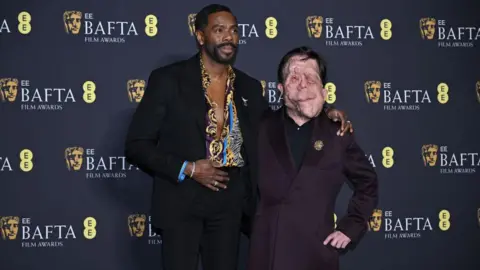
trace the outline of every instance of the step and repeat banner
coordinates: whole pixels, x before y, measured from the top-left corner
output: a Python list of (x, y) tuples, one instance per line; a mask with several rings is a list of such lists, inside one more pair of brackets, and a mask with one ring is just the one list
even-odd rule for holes
[[(161, 269), (161, 239), (152, 228), (149, 215), (152, 181), (146, 174), (125, 161), (123, 144), (130, 119), (144, 92), (149, 73), (157, 67), (190, 57), (196, 50), (193, 34), (195, 13), (211, 2), (203, 1), (106, 0), (102, 1), (32, 1), (2, 1), (0, 11), (0, 183), (0, 270), (66, 269), (111, 269), (120, 270)], [(282, 97), (277, 90), (276, 69), (281, 57), (290, 49), (302, 45), (311, 46), (326, 58), (328, 63), (328, 102), (347, 113), (354, 126), (357, 138), (379, 176), (381, 200), (369, 223), (370, 229), (357, 249), (340, 258), (342, 269), (399, 270), (408, 269), (480, 269), (479, 251), (480, 237), (480, 151), (479, 137), (480, 89), (480, 2), (470, 0), (444, 1), (353, 1), (251, 1), (221, 1), (231, 8), (238, 18), (241, 38), (236, 66), (262, 82), (264, 96), (274, 110), (282, 105)], [(346, 184), (338, 199), (335, 219), (344, 215), (351, 191)], [(244, 270), (248, 238), (242, 237), (239, 268)]]

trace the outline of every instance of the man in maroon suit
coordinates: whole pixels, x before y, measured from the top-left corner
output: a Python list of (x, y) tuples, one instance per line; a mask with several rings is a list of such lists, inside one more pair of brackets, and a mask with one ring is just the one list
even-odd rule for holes
[[(341, 251), (356, 246), (367, 229), (368, 220), (378, 201), (378, 190), (377, 175), (351, 133), (337, 137), (338, 124), (331, 122), (322, 110), (326, 95), (324, 84), (326, 80), (326, 67), (323, 59), (309, 48), (301, 47), (291, 51), (283, 57), (278, 70), (279, 89), (283, 92), (285, 104), (282, 109), (268, 114), (262, 121), (259, 131), (259, 184), (260, 200), (256, 214), (251, 238), (248, 270), (339, 270), (339, 255)], [(334, 220), (335, 201), (342, 186), (348, 180), (354, 191), (348, 207), (346, 216), (339, 220), (335, 229)]]

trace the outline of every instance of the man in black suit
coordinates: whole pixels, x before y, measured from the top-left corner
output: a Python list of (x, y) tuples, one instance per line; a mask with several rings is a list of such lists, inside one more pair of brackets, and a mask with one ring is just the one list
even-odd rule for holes
[[(162, 249), (164, 270), (196, 270), (198, 252), (202, 257), (203, 269), (214, 270), (236, 270), (242, 216), (247, 217), (254, 215), (256, 199), (256, 175), (257, 171), (256, 136), (261, 115), (269, 108), (262, 96), (262, 87), (259, 81), (233, 67), (239, 39), (237, 23), (229, 8), (219, 5), (209, 5), (198, 12), (195, 21), (196, 39), (200, 52), (189, 59), (158, 68), (151, 73), (145, 93), (134, 115), (128, 131), (125, 154), (129, 163), (134, 164), (154, 178), (151, 215), (154, 227), (160, 229), (163, 242)], [(331, 109), (328, 113), (331, 120), (342, 120), (343, 133), (352, 128), (342, 111)]]

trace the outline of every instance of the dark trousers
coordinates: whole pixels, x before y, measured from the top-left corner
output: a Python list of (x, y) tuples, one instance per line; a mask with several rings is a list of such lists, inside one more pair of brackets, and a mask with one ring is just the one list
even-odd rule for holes
[[(240, 229), (242, 213), (242, 204), (245, 193), (245, 182), (248, 178), (242, 177), (241, 169), (235, 168), (233, 169), (227, 169), (230, 178), (227, 189), (216, 192), (199, 185), (198, 194), (193, 204), (191, 215), (185, 221), (173, 228), (164, 229), (162, 232), (162, 257), (164, 270), (196, 270), (198, 264), (199, 254), (202, 262), (202, 266), (204, 270), (233, 270), (237, 268), (238, 249), (240, 236)], [(192, 178), (187, 181), (194, 181)]]

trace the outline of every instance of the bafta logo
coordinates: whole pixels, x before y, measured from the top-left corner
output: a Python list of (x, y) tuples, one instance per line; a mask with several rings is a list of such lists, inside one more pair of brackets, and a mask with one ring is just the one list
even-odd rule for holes
[(261, 82), (262, 90), (262, 96), (265, 96), (266, 85), (266, 81), (264, 80), (259, 81)]
[(129, 216), (128, 217), (128, 223), (129, 231), (131, 236), (142, 237), (144, 233), (145, 229), (146, 219), (146, 215), (142, 214), (133, 214)]
[(421, 18), (419, 22), (420, 26), (420, 31), (422, 39), (426, 39), (431, 40), (434, 38), (435, 32), (436, 19), (434, 18)]
[(14, 78), (3, 78), (1, 79), (0, 80), (0, 97), (2, 102), (8, 101), (13, 103), (16, 99), (18, 91), (18, 80)]
[(190, 32), (190, 35), (193, 36), (195, 32), (195, 25), (196, 13), (192, 13), (194, 14), (189, 14), (188, 17), (188, 24)]
[(83, 160), (84, 149), (81, 147), (69, 147), (65, 149), (65, 158), (68, 170), (71, 171), (76, 171), (80, 170), (82, 166)]
[(145, 91), (145, 87), (146, 83), (145, 80), (136, 79), (132, 79), (127, 82), (127, 87), (128, 95), (130, 102), (134, 102), (139, 103), (142, 99)]
[(308, 35), (309, 37), (320, 38), (322, 33), (323, 25), (323, 17), (321, 16), (308, 16), (306, 19), (306, 24)]
[(438, 145), (431, 144), (427, 144), (422, 146), (422, 156), (424, 164), (424, 166), (431, 166), (429, 167), (435, 166), (437, 160), (438, 146)]
[(366, 97), (368, 103), (378, 103), (380, 98), (381, 92), (380, 93), (381, 86), (381, 82), (379, 81), (366, 81), (364, 85), (364, 89)]
[(76, 35), (79, 34), (81, 27), (82, 12), (78, 11), (65, 11), (63, 15), (64, 24), (66, 33), (68, 34), (72, 34)]
[(18, 216), (2, 216), (4, 217), (0, 217), (0, 229), (1, 235), (3, 240), (15, 240), (18, 234), (19, 218)]
[(477, 81), (476, 86), (476, 93), (478, 102), (480, 103), (480, 81)]
[(382, 210), (378, 209), (374, 209), (374, 210), (369, 220), (369, 230), (378, 231), (381, 229), (382, 219)]

